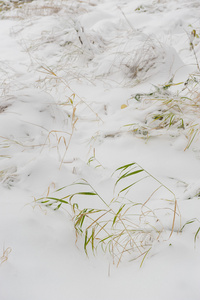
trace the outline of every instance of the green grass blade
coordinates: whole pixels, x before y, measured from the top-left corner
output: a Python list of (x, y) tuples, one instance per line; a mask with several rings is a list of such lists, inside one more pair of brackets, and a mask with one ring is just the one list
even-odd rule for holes
[(182, 228), (180, 230), (181, 233), (186, 225), (194, 223), (196, 220), (197, 219), (192, 219), (188, 221), (182, 226)]
[(61, 207), (62, 203), (61, 203), (53, 210), (55, 211), (59, 209)]
[(117, 185), (117, 183), (121, 180), (130, 176), (132, 176), (137, 174), (145, 170), (142, 169), (140, 170), (138, 170), (133, 172), (127, 173), (123, 175), (116, 181), (115, 185)]
[(151, 246), (146, 252), (144, 256), (140, 265), (140, 269), (141, 268), (147, 255), (152, 248)]
[(61, 198), (62, 199), (58, 198), (50, 197), (46, 197), (46, 199), (51, 200), (52, 200), (60, 202), (67, 204), (69, 204), (69, 203)]
[(84, 250), (87, 256), (88, 256), (87, 250), (87, 246), (88, 242), (87, 244), (88, 239), (87, 238), (88, 234), (88, 230), (86, 230), (85, 233), (85, 237), (84, 246)]
[(115, 170), (115, 172), (120, 170), (124, 170), (136, 164), (135, 162), (133, 163), (131, 163), (120, 167)]
[(117, 218), (122, 210), (125, 206), (125, 204), (123, 204), (118, 211), (115, 216), (113, 220), (112, 226), (114, 226), (115, 223)]
[(199, 227), (196, 233), (194, 239), (195, 244), (196, 242), (196, 241), (198, 234), (200, 230), (200, 227)]
[(94, 192), (79, 192), (74, 194), (75, 195), (90, 195), (88, 196), (98, 195)]

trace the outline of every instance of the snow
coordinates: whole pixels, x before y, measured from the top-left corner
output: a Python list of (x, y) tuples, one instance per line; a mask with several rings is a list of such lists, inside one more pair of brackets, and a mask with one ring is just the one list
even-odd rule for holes
[[(199, 280), (200, 271), (199, 240), (200, 183), (199, 174), (200, 145), (199, 134), (199, 92), (200, 30), (198, 1), (164, 0), (133, 1), (123, 0), (99, 0), (71, 1), (57, 0), (7, 1), (0, 5), (0, 217), (0, 300), (100, 299), (150, 299), (198, 300), (200, 295)], [(74, 226), (78, 209), (100, 209), (108, 211), (101, 219), (109, 235), (116, 234), (124, 227), (121, 218), (124, 207), (129, 209), (124, 218), (131, 235), (131, 240), (126, 244), (129, 235), (126, 231), (117, 241), (125, 248), (131, 246), (131, 251), (123, 252), (115, 242), (113, 253), (103, 252), (100, 245), (94, 256), (89, 242), (87, 256), (84, 250), (84, 233), (77, 238)], [(69, 195), (74, 195), (70, 200), (80, 207), (64, 204), (55, 211), (57, 203), (48, 197), (69, 200)], [(82, 229), (92, 228), (94, 222), (88, 218)], [(115, 169), (136, 162), (130, 167), (120, 171)], [(107, 237), (102, 229), (99, 236), (102, 240)], [(101, 195), (87, 195), (88, 192)], [(130, 189), (122, 190), (131, 185)], [(124, 172), (138, 172), (133, 174)]]

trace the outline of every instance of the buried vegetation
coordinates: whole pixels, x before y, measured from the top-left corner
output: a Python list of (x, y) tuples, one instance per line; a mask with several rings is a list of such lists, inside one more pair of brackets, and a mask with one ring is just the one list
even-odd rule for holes
[[(124, 128), (128, 128), (128, 131), (133, 133), (143, 138), (148, 139), (148, 138), (162, 135), (166, 135), (172, 137), (176, 137), (182, 135), (186, 137), (187, 143), (184, 149), (185, 150), (189, 149), (192, 143), (197, 139), (200, 129), (199, 122), (200, 95), (198, 90), (199, 86), (199, 76), (190, 75), (190, 76), (186, 82), (173, 83), (173, 77), (169, 82), (162, 86), (154, 86), (154, 90), (149, 93), (138, 93), (133, 95), (132, 98), (127, 101), (129, 106), (133, 101), (137, 103), (137, 109), (146, 112), (144, 119), (139, 123), (125, 124)], [(175, 92), (174, 92), (169, 89), (175, 86), (179, 86), (180, 90)]]

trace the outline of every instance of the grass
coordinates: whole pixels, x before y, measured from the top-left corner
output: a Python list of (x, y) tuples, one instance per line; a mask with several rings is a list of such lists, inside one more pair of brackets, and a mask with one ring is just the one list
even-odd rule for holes
[(15, 1), (10, 0), (12, 1), (7, 0), (9, 1), (0, 1), (0, 12), (3, 12), (8, 11), (15, 8), (22, 8), (24, 3), (28, 3), (34, 1), (32, 0), (26, 0), (28, 1), (24, 0), (25, 1), (21, 0)]
[[(40, 5), (33, 3), (37, 1), (31, 0), (21, 0), (15, 1), (10, 0), (6, 1), (0, 1), (0, 12), (5, 12), (10, 11), (14, 9), (21, 9), (20, 14), (19, 16), (18, 14), (18, 18), (23, 18), (24, 16), (28, 17), (27, 16), (35, 14), (43, 16), (54, 14), (58, 13), (61, 9), (61, 5), (57, 5), (51, 1), (46, 1), (43, 5), (39, 4)], [(30, 6), (29, 5), (30, 3), (34, 4)]]
[(0, 258), (0, 265), (7, 261), (9, 256), (12, 251), (12, 249), (13, 248), (9, 247), (5, 249), (3, 249), (3, 253), (1, 257)]
[(61, 103), (60, 105), (65, 106), (71, 106), (74, 114), (77, 109), (78, 106), (82, 104), (87, 108), (88, 108), (91, 113), (95, 116), (95, 120), (103, 122), (103, 121), (100, 117), (85, 100), (80, 96), (78, 94), (68, 83), (64, 78), (59, 76), (50, 68), (46, 66), (42, 66), (41, 68), (41, 72), (47, 75), (48, 75), (44, 80), (51, 82), (51, 81), (55, 81), (57, 85), (60, 84), (61, 84), (65, 87), (65, 91), (67, 89), (70, 91), (71, 95), (66, 97), (67, 99), (67, 101)]
[[(68, 211), (72, 211), (72, 217), (77, 241), (79, 236), (82, 236), (83, 245), (84, 251), (88, 256), (91, 251), (95, 254), (99, 248), (111, 254), (114, 264), (119, 265), (123, 258), (130, 254), (132, 259), (142, 257), (141, 265), (152, 247), (155, 240), (159, 240), (163, 232), (166, 231), (159, 218), (156, 209), (150, 208), (149, 202), (161, 188), (168, 191), (171, 196), (170, 203), (175, 205), (172, 210), (171, 223), (171, 232), (169, 236), (173, 233), (175, 220), (177, 213), (177, 205), (174, 193), (147, 171), (134, 162), (120, 167), (113, 173), (112, 177), (116, 177), (114, 187), (113, 198), (108, 202), (102, 198), (98, 191), (88, 182), (83, 179), (70, 186), (63, 187), (55, 191), (53, 195), (49, 195), (49, 190), (47, 196), (36, 200), (35, 202), (56, 210), (60, 209), (64, 205), (68, 207)], [(157, 188), (151, 193), (147, 199), (143, 199), (143, 202), (138, 202), (132, 199), (128, 199), (127, 195), (139, 182), (143, 182), (145, 188), (147, 178), (150, 178), (153, 182), (157, 184)], [(88, 198), (93, 199), (93, 205), (88, 207), (83, 203), (87, 203)], [(72, 187), (76, 191), (67, 193)], [(59, 198), (59, 194), (64, 192), (64, 196)], [(167, 208), (161, 208), (164, 212)]]
[[(115, 180), (112, 198), (108, 203), (89, 182), (83, 179), (70, 186), (63, 187), (50, 194), (49, 189), (46, 196), (35, 201), (56, 211), (66, 206), (71, 213), (77, 240), (82, 237), (84, 251), (88, 256), (92, 251), (95, 255), (99, 248), (110, 253), (117, 266), (130, 253), (131, 259), (142, 258), (141, 266), (152, 248), (154, 241), (160, 240), (163, 233), (168, 230), (163, 226), (158, 210), (170, 211), (171, 229), (169, 236), (171, 236), (174, 230), (176, 216), (178, 216), (176, 195), (171, 190), (141, 166), (134, 162), (117, 168), (112, 175)], [(199, 81), (198, 76), (191, 75), (186, 82), (173, 83), (173, 78), (162, 86), (156, 87), (152, 93), (135, 94), (128, 102), (136, 101), (144, 107), (155, 105), (156, 110), (148, 114), (143, 124), (125, 124), (129, 131), (143, 138), (147, 139), (155, 135), (168, 133), (172, 136), (177, 133), (185, 135), (188, 141), (185, 150), (189, 149), (198, 137), (199, 131), (198, 113), (200, 106), (200, 96), (198, 92)], [(62, 57), (68, 63), (61, 63), (58, 69), (62, 69), (63, 65), (67, 65), (67, 72), (64, 77), (56, 70), (43, 64), (40, 70), (46, 77), (37, 82), (44, 85), (48, 82), (49, 86), (57, 88), (62, 85), (69, 95), (60, 105), (69, 108), (69, 115), (71, 122), (71, 131), (60, 131), (52, 130), (46, 135), (50, 145), (52, 136), (56, 138), (58, 153), (60, 144), (64, 144), (64, 152), (60, 157), (60, 167), (64, 161), (79, 118), (77, 112), (78, 107), (83, 105), (89, 110), (98, 122), (104, 122), (89, 104), (80, 97), (65, 78), (72, 72), (71, 78), (76, 73), (70, 68), (71, 62), (81, 55), (85, 58), (87, 53), (84, 48), (84, 42), (82, 38), (83, 33), (79, 27), (71, 38), (70, 31), (65, 33), (67, 37), (66, 41), (62, 42), (62, 49), (68, 49)], [(156, 66), (157, 57), (162, 54), (159, 45), (153, 44), (151, 39), (146, 38), (141, 48), (136, 49), (133, 57), (131, 52), (116, 52), (117, 62), (110, 67), (110, 73), (115, 73), (115, 69), (122, 66), (131, 83), (135, 80), (137, 82), (144, 80), (150, 76)], [(61, 5), (56, 6), (52, 1), (48, 1), (46, 5), (26, 7), (23, 15), (50, 15), (61, 11)], [(141, 202), (137, 200), (138, 195), (133, 190), (140, 184), (143, 189), (147, 188), (149, 178), (156, 184), (156, 188), (145, 198)], [(161, 189), (170, 194), (170, 198), (167, 202), (171, 204), (170, 208), (152, 206), (151, 204)], [(49, 40), (44, 38), (44, 43), (50, 43), (52, 38), (53, 43), (59, 43), (59, 33), (49, 34)], [(88, 161), (88, 165), (92, 164), (96, 167), (103, 167), (96, 158), (95, 151)], [(31, 45), (27, 50), (33, 50), (42, 45), (42, 38)], [(171, 88), (175, 86), (181, 86), (182, 90), (178, 93), (172, 93)], [(6, 11), (5, 1), (0, 1), (0, 11)], [(199, 66), (193, 42), (191, 42), (191, 48), (194, 53), (198, 68)], [(95, 199), (94, 205), (87, 206), (87, 198)], [(125, 14), (121, 11), (129, 26), (134, 31)], [(135, 11), (141, 12), (147, 8), (140, 6)], [(195, 243), (200, 231), (198, 227), (194, 239)], [(6, 174), (4, 169), (0, 174), (0, 178), (4, 178)], [(82, 77), (81, 71), (76, 74), (78, 81)], [(18, 142), (11, 141), (23, 147), (28, 147)], [(181, 228), (181, 232), (186, 225), (193, 222), (189, 221)], [(20, 7), (22, 1), (18, 1), (16, 7)], [(0, 112), (4, 111), (5, 107), (0, 107)], [(193, 29), (194, 38), (198, 37)], [(124, 105), (120, 108), (128, 108), (128, 105)], [(46, 146), (46, 141), (43, 145), (30, 146)], [(74, 63), (75, 68), (80, 64)], [(75, 191), (71, 191), (72, 186)]]
[[(181, 227), (180, 232), (183, 232), (184, 228), (189, 225), (194, 224), (196, 225), (196, 223), (198, 227), (200, 222), (199, 219), (195, 218), (194, 218), (189, 220)], [(194, 246), (196, 246), (197, 239), (200, 231), (200, 227), (199, 226), (196, 230), (195, 234), (194, 235)]]
[[(57, 140), (57, 148), (59, 153), (59, 144), (63, 141), (65, 148), (64, 153), (61, 158), (60, 167), (61, 168), (66, 156), (69, 147), (74, 133), (76, 129), (76, 124), (79, 120), (79, 116), (77, 112), (78, 108), (82, 106), (88, 110), (92, 115), (95, 121), (103, 123), (103, 121), (101, 118), (85, 100), (76, 93), (76, 92), (68, 83), (64, 78), (59, 76), (50, 68), (46, 66), (44, 67), (45, 66), (41, 67), (41, 72), (47, 75), (48, 76), (44, 79), (47, 81), (55, 81), (57, 85), (62, 85), (66, 88), (64, 89), (67, 90), (72, 94), (70, 96), (66, 96), (66, 100), (58, 104), (66, 110), (67, 109), (68, 116), (70, 120), (71, 124), (71, 126), (70, 124), (71, 130), (67, 132), (62, 131), (64, 132), (53, 131), (49, 132), (46, 141), (50, 138), (51, 134), (52, 135), (56, 136)], [(92, 161), (96, 160), (95, 156), (88, 161), (88, 165)], [(83, 117), (82, 115), (81, 118)]]
[[(199, 83), (199, 79), (197, 76), (191, 75), (186, 82), (173, 83), (173, 77), (169, 82), (162, 86), (155, 86), (153, 91), (151, 93), (137, 94), (133, 95), (133, 98), (129, 99), (129, 104), (133, 101), (138, 101), (138, 109), (147, 109), (154, 105), (155, 109), (151, 112), (148, 112), (142, 124), (134, 123), (125, 125), (129, 131), (143, 138), (148, 139), (153, 136), (170, 134), (171, 137), (183, 134), (187, 139), (187, 143), (184, 150), (189, 149), (191, 145), (198, 137), (200, 130), (199, 119), (200, 99), (200, 95), (198, 91)], [(174, 93), (169, 89), (177, 85), (181, 86), (181, 91)]]

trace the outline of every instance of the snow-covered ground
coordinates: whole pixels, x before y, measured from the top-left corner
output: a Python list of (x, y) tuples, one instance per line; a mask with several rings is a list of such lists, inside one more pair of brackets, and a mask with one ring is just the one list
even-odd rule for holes
[(0, 1), (0, 300), (33, 300), (124, 299), (149, 300), (153, 299), (200, 300), (199, 276), (200, 272), (200, 141), (199, 137), (200, 127), (200, 2), (193, 0), (54, 0), (15, 1)]

